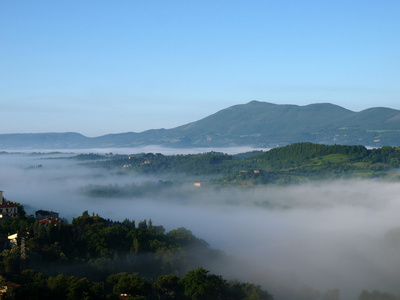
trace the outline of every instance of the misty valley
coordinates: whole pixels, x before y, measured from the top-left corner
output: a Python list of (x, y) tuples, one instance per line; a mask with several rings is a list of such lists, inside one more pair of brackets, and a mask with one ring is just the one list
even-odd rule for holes
[[(0, 189), (4, 194), (4, 203), (16, 203), (19, 212), (13, 217), (0, 219), (0, 231), (4, 249), (0, 254), (0, 281), (4, 299), (145, 299), (325, 299), (400, 299), (400, 223), (398, 215), (400, 208), (400, 147), (368, 148), (361, 146), (296, 143), (283, 147), (230, 153), (224, 150), (195, 152), (157, 148), (153, 151), (118, 153), (118, 149), (74, 152), (0, 152)], [(41, 210), (60, 213), (56, 221), (40, 222), (35, 214)], [(18, 234), (14, 244), (10, 243), (12, 234)]]

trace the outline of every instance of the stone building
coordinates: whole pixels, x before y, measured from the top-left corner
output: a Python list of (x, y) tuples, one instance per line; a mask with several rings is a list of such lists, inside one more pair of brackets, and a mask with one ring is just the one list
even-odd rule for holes
[(0, 191), (0, 219), (4, 219), (14, 217), (16, 217), (18, 212), (18, 207), (16, 203), (9, 201), (5, 201), (5, 199), (3, 197), (3, 191)]

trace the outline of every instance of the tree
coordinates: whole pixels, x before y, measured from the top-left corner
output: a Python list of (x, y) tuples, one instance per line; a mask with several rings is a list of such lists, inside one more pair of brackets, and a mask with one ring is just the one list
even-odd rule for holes
[(396, 158), (391, 158), (389, 162), (389, 165), (394, 168), (398, 168), (400, 165), (399, 160)]
[(113, 289), (114, 293), (119, 294), (127, 294), (133, 296), (145, 296), (150, 293), (151, 289), (151, 285), (147, 282), (141, 277), (135, 274), (125, 274), (119, 278), (118, 282), (114, 287)]
[(1, 260), (0, 267), (0, 271), (8, 273), (18, 273), (20, 269), (20, 247), (15, 247), (10, 250), (6, 250), (2, 251), (0, 256)]
[(161, 299), (176, 299), (181, 298), (181, 289), (178, 283), (179, 282), (179, 278), (175, 275), (171, 274), (172, 275), (163, 275), (158, 277), (156, 281), (153, 285), (153, 288), (158, 295), (160, 300)]
[(125, 272), (120, 272), (122, 273), (113, 274), (109, 275), (106, 280), (106, 283), (112, 287), (117, 284), (120, 279), (121, 278), (129, 274)]
[(192, 246), (208, 246), (208, 244), (203, 240), (199, 239), (193, 235), (191, 231), (186, 229), (187, 228), (180, 227), (180, 228), (173, 230), (172, 230), (167, 233), (167, 237), (171, 243), (176, 245), (178, 247), (182, 247), (191, 245)]
[(323, 293), (322, 298), (322, 300), (339, 300), (340, 296), (340, 292), (339, 289), (330, 289)]
[(396, 298), (388, 293), (384, 292), (381, 292), (377, 290), (374, 290), (371, 292), (364, 290), (363, 290), (360, 295), (358, 299), (359, 300), (395, 300)]
[(57, 296), (57, 299), (61, 300), (63, 299), (67, 299), (67, 292), (69, 277), (63, 274), (60, 274), (55, 277), (49, 277), (47, 281), (47, 284), (54, 296)]
[(198, 269), (190, 271), (181, 279), (179, 280), (179, 284), (183, 285), (184, 291), (184, 295), (187, 299), (196, 300), (219, 299), (224, 299), (224, 295), (226, 292), (227, 284), (225, 280), (220, 276), (208, 274), (210, 272), (202, 268), (198, 268)]

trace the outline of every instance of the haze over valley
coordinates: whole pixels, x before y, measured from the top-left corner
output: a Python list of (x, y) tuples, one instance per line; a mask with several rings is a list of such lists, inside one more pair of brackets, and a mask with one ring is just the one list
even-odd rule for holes
[(22, 0), (0, 2), (0, 225), (0, 298), (18, 300), (41, 299), (75, 300), (80, 299), (115, 300), (400, 300), (400, 38), (400, 1), (292, 1), (209, 1), (131, 1)]
[[(90, 160), (90, 154), (85, 154), (85, 159), (72, 153), (50, 153), (4, 153), (0, 155), (0, 182), (6, 198), (23, 204), (27, 213), (32, 214), (41, 208), (56, 211), (70, 222), (86, 210), (113, 220), (122, 221), (127, 218), (134, 220), (152, 219), (153, 224), (162, 224), (167, 231), (182, 227), (190, 229), (196, 237), (203, 239), (213, 248), (221, 250), (231, 256), (228, 260), (199, 262), (211, 272), (222, 275), (226, 278), (253, 282), (259, 284), (277, 299), (289, 299), (309, 293), (309, 299), (320, 299), (325, 291), (339, 289), (341, 299), (356, 299), (362, 290), (381, 290), (398, 296), (400, 257), (400, 225), (398, 218), (400, 186), (398, 180), (354, 178), (312, 181), (302, 184), (280, 185), (229, 186), (215, 189), (205, 185), (210, 177), (162, 173), (148, 174), (137, 171), (123, 172), (122, 166), (115, 168), (92, 167), (91, 162), (106, 161), (119, 154), (101, 154), (100, 159)], [(154, 187), (150, 183), (166, 182), (173, 179), (173, 185), (154, 193), (142, 192), (132, 196), (92, 196), (81, 192), (89, 186), (122, 187), (133, 184), (144, 189)], [(192, 184), (200, 178), (204, 184), (199, 188)]]

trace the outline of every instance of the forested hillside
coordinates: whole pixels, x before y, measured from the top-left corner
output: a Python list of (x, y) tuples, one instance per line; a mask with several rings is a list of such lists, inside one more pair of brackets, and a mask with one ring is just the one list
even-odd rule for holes
[[(224, 260), (224, 253), (209, 248), (206, 242), (197, 238), (188, 229), (180, 228), (166, 232), (163, 226), (154, 226), (151, 221), (142, 221), (137, 224), (133, 221), (114, 222), (96, 215), (89, 215), (86, 210), (81, 217), (74, 218), (71, 225), (64, 221), (42, 225), (31, 216), (20, 216), (10, 221), (0, 221), (0, 234), (4, 237), (10, 232), (18, 232), (18, 245), (2, 251), (0, 255), (0, 285), (9, 287), (0, 299), (118, 299), (119, 295), (126, 294), (132, 299), (271, 299), (272, 295), (253, 284), (226, 280), (221, 276), (212, 274), (200, 265), (202, 261)], [(24, 212), (21, 205), (19, 211)]]
[(257, 151), (233, 155), (215, 152), (186, 155), (166, 155), (149, 153), (145, 154), (130, 155), (94, 156), (90, 154), (80, 155), (74, 158), (81, 160), (83, 164), (89, 167), (104, 168), (111, 172), (117, 172), (122, 175), (128, 176), (136, 174), (156, 175), (161, 179), (157, 182), (147, 182), (141, 185), (133, 184), (122, 186), (85, 186), (80, 190), (87, 195), (98, 196), (129, 196), (159, 193), (172, 186), (180, 185), (185, 182), (192, 182), (198, 180), (208, 184), (207, 186), (216, 187), (230, 185), (249, 186), (263, 184), (288, 184), (305, 182), (313, 180), (322, 180), (338, 178), (384, 178), (392, 180), (399, 180), (399, 176), (396, 170), (400, 165), (400, 148), (387, 146), (380, 148), (368, 149), (364, 146), (330, 145), (307, 143), (298, 143), (287, 146), (276, 148), (266, 152)]

